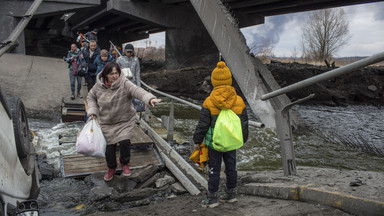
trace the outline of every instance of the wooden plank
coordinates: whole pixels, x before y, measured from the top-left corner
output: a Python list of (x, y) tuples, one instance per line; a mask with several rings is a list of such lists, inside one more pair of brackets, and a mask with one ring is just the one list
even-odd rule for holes
[[(107, 170), (107, 166), (105, 160), (105, 158), (84, 156), (80, 154), (76, 154), (74, 155), (65, 155), (61, 156), (62, 170), (63, 177), (69, 177), (82, 176), (97, 172), (103, 172)], [(156, 155), (155, 151), (151, 146), (151, 148), (139, 150), (131, 150), (131, 160), (130, 165), (132, 170), (133, 169), (145, 166), (151, 164), (157, 165), (161, 165), (161, 163)], [(117, 148), (116, 155), (117, 161), (120, 155), (119, 150)], [(118, 170), (122, 169), (119, 162), (118, 164)]]
[(141, 145), (148, 145), (153, 144), (153, 140), (146, 134), (144, 132), (140, 127), (140, 126), (135, 125), (132, 131), (131, 141), (132, 145), (140, 146)]
[(73, 115), (69, 116), (65, 115), (62, 115), (62, 122), (70, 122), (79, 121), (83, 121), (84, 123), (85, 118), (83, 114), (83, 116), (75, 115), (77, 116)]
[[(76, 115), (77, 116), (82, 116), (84, 119), (85, 115), (85, 112), (83, 111), (67, 111), (66, 116)], [(65, 116), (64, 114), (63, 116)]]
[[(133, 146), (131, 149), (131, 161), (130, 163), (131, 169), (142, 167), (150, 164), (161, 165), (163, 164), (158, 158), (159, 156), (155, 152), (153, 145), (153, 140), (141, 129), (139, 125), (134, 125), (131, 136), (131, 143)], [(107, 167), (105, 160), (105, 158), (91, 157), (78, 154), (73, 155), (62, 155), (60, 159), (63, 177), (71, 177), (82, 176), (97, 172), (102, 172), (106, 171)], [(116, 153), (117, 161), (120, 156), (119, 147), (118, 147)], [(143, 146), (148, 146), (148, 148), (140, 149), (136, 149)], [(73, 118), (77, 115), (67, 115), (66, 117), (71, 117)], [(121, 170), (119, 162), (118, 164), (118, 170)], [(64, 119), (64, 114), (62, 117)]]

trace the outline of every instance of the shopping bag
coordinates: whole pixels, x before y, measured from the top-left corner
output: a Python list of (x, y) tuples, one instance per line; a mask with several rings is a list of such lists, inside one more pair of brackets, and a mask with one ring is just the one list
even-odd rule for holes
[(129, 69), (131, 68), (124, 68), (120, 70), (124, 73), (124, 74), (126, 78), (131, 79), (133, 78), (133, 74), (131, 70)]
[(76, 152), (87, 156), (101, 157), (105, 157), (106, 146), (106, 142), (99, 124), (98, 123), (95, 119), (91, 119), (93, 120), (88, 121), (83, 128), (77, 138), (76, 145)]
[(216, 151), (225, 152), (237, 149), (243, 146), (243, 139), (241, 121), (239, 117), (230, 109), (221, 110), (217, 119), (215, 125), (213, 132), (212, 143), (213, 147)]

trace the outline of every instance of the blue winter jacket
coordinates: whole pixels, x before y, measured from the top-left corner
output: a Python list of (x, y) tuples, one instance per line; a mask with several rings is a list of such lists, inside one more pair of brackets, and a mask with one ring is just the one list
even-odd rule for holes
[(108, 54), (108, 57), (106, 61), (102, 61), (101, 58), (100, 53), (96, 58), (94, 62), (94, 65), (95, 63), (97, 69), (96, 70), (96, 75), (100, 72), (101, 72), (105, 65), (109, 62), (114, 62), (114, 59), (112, 55), (110, 54)]

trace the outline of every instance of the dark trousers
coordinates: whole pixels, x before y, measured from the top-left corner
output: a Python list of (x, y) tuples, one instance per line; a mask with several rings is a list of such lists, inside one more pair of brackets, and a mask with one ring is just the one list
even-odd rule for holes
[(220, 175), (222, 160), (224, 160), (225, 168), (226, 180), (226, 185), (227, 189), (232, 189), (236, 187), (237, 185), (237, 180), (236, 157), (236, 150), (234, 150), (227, 152), (219, 152), (213, 149), (209, 148), (208, 153), (209, 159), (208, 163), (209, 169), (209, 173), (208, 190), (210, 193), (214, 193), (218, 191), (220, 182)]
[[(111, 144), (106, 146), (106, 160), (108, 168), (109, 168), (113, 169), (117, 167), (116, 156), (116, 149), (117, 145), (115, 144)], [(130, 161), (130, 140), (128, 139), (129, 140), (124, 140), (119, 142), (120, 146), (120, 162), (124, 165), (128, 164)]]
[(73, 76), (73, 70), (69, 70), (70, 86), (72, 94), (75, 94), (75, 85), (77, 80), (77, 93), (80, 93), (81, 87), (81, 77), (77, 76)]
[(96, 76), (92, 76), (88, 75), (88, 77), (86, 79), (88, 91), (89, 92), (95, 84), (96, 82)]

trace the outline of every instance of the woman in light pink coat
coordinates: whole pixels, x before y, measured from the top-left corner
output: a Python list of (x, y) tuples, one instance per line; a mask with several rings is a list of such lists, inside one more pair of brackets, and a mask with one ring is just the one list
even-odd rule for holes
[(131, 175), (129, 164), (130, 160), (130, 146), (131, 132), (135, 124), (136, 112), (132, 104), (132, 98), (137, 98), (149, 105), (153, 107), (158, 103), (161, 102), (161, 99), (157, 99), (154, 95), (137, 86), (123, 76), (121, 76), (121, 71), (120, 67), (117, 63), (111, 62), (106, 64), (102, 72), (97, 75), (95, 86), (90, 91), (87, 98), (88, 108), (88, 116), (91, 118), (96, 118), (98, 119), (105, 138), (107, 142), (106, 155), (106, 160), (108, 167), (108, 169), (104, 176), (104, 181), (110, 181), (113, 177), (115, 173), (117, 165), (116, 160), (116, 145), (120, 143), (120, 162), (122, 166), (122, 173), (125, 177)]

